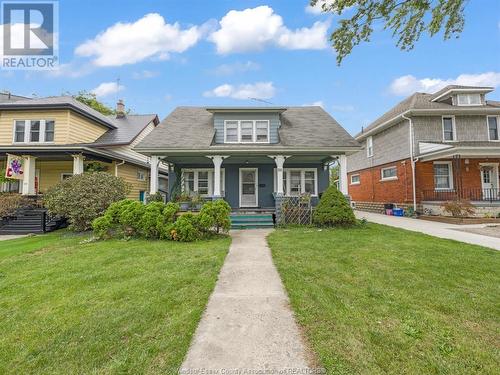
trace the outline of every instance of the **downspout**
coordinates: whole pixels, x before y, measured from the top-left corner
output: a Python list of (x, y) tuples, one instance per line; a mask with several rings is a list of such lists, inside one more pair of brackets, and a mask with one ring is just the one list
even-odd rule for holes
[(415, 213), (417, 209), (416, 196), (416, 183), (415, 178), (416, 180), (415, 161), (416, 161), (414, 157), (414, 144), (413, 123), (411, 117), (407, 117), (403, 112), (402, 117), (402, 118), (409, 121), (409, 132), (410, 152), (410, 156), (412, 172), (412, 187), (413, 209)]
[(118, 167), (125, 164), (125, 161), (123, 161), (120, 163), (115, 164), (115, 177), (118, 177)]

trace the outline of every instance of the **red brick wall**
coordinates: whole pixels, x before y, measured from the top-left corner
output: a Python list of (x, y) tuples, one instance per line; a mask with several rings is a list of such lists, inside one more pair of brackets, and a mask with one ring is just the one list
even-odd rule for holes
[[(404, 203), (412, 202), (412, 174), (410, 160), (406, 159), (347, 174), (348, 176), (348, 189), (353, 201), (366, 202), (379, 202)], [(381, 181), (381, 169), (391, 166), (396, 166), (398, 171), (398, 179), (389, 181)], [(352, 174), (360, 174), (360, 185), (350, 185)]]

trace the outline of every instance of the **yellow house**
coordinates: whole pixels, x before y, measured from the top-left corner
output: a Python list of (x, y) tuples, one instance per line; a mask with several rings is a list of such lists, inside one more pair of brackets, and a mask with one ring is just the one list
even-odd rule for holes
[(11, 154), (24, 159), (24, 172), (22, 180), (0, 184), (0, 192), (16, 192), (30, 196), (42, 194), (49, 188), (66, 178), (97, 166), (108, 172), (124, 179), (131, 185), (130, 199), (144, 200), (148, 191), (166, 191), (168, 167), (162, 164), (152, 167), (159, 170), (159, 178), (156, 182), (157, 186), (150, 186), (150, 172), (151, 166), (149, 157), (136, 152), (132, 149), (159, 124), (157, 114), (137, 115), (126, 114), (122, 100), (118, 102), (116, 110), (117, 115), (106, 116), (69, 96), (62, 96), (30, 99), (8, 94), (0, 94), (0, 169), (5, 170), (7, 156)]

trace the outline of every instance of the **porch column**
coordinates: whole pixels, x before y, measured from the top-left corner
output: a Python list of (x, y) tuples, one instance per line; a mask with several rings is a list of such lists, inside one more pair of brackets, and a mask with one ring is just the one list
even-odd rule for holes
[(35, 195), (36, 193), (35, 178), (36, 170), (35, 166), (36, 162), (36, 158), (32, 156), (23, 156), (24, 160), (24, 168), (22, 186), (22, 195)]
[(287, 157), (288, 156), (281, 155), (278, 155), (274, 156), (269, 156), (274, 159), (276, 166), (277, 173), (276, 190), (276, 194), (282, 196), (284, 195), (283, 182), (283, 171), (284, 173), (283, 166), (285, 161)]
[(344, 195), (348, 195), (348, 188), (347, 167), (347, 160), (346, 155), (340, 155), (339, 160), (339, 174), (340, 190)]
[(72, 155), (73, 159), (73, 175), (75, 175), (82, 174), (84, 171), (84, 156), (81, 154), (74, 154), (76, 155)]
[(209, 156), (210, 159), (212, 159), (214, 166), (214, 172), (213, 191), (213, 195), (215, 199), (219, 198), (222, 196), (221, 189), (221, 167), (223, 160), (228, 157), (227, 156), (223, 156), (218, 155), (214, 156)]
[(158, 170), (159, 162), (159, 156), (155, 155), (152, 155), (150, 161), (151, 165), (150, 170), (150, 194), (156, 194), (158, 191), (158, 184), (159, 174)]

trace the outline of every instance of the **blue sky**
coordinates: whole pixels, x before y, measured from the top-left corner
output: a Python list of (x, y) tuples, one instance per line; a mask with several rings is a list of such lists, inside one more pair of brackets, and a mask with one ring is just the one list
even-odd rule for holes
[[(325, 38), (335, 27), (338, 17), (306, 9), (308, 1), (255, 1), (251, 0), (229, 1), (125, 1), (79, 1), (61, 0), (59, 6), (60, 17), (59, 38), (61, 68), (54, 72), (0, 71), (0, 90), (7, 90), (17, 94), (45, 96), (84, 90), (95, 91), (105, 103), (113, 105), (119, 97), (136, 113), (158, 113), (161, 119), (178, 105), (260, 105), (247, 97), (261, 98), (276, 105), (299, 105), (319, 103), (353, 135), (414, 90), (432, 92), (446, 84), (452, 82), (500, 86), (500, 3), (496, 0), (473, 0), (467, 4), (465, 30), (459, 39), (443, 41), (441, 36), (423, 37), (414, 50), (405, 52), (399, 50), (388, 32), (380, 30), (373, 36), (372, 42), (360, 45), (337, 67), (334, 53)], [(500, 100), (500, 89), (488, 98)]]

